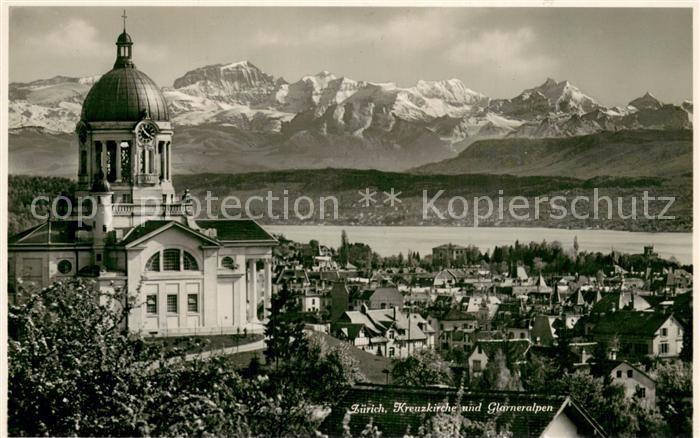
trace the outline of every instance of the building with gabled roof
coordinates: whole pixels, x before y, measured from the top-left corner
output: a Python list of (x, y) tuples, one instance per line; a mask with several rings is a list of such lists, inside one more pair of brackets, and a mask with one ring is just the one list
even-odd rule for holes
[(616, 292), (610, 292), (602, 294), (602, 298), (595, 303), (591, 309), (591, 314), (603, 314), (621, 310), (644, 311), (651, 309), (651, 304), (641, 295), (632, 291), (620, 291)]
[(366, 346), (358, 344), (353, 340), (355, 346), (377, 354), (389, 357), (405, 357), (424, 348), (433, 348), (435, 340), (435, 331), (421, 315), (413, 313), (406, 314), (397, 308), (383, 309), (368, 309), (366, 305), (361, 305), (360, 310), (344, 312), (332, 325), (332, 333), (337, 335), (343, 333), (342, 329), (346, 328), (347, 324), (360, 324), (364, 326), (364, 330), (369, 336), (369, 342)]
[(188, 191), (176, 197), (172, 181), (173, 127), (161, 89), (144, 73), (139, 71), (132, 60), (133, 41), (125, 31), (117, 38), (117, 56), (113, 68), (99, 79), (87, 94), (76, 130), (76, 144), (78, 167), (76, 201), (61, 218), (47, 217), (45, 222), (11, 237), (8, 247), (9, 289), (16, 290), (16, 282), (43, 287), (58, 280), (76, 277), (89, 277), (103, 291), (123, 291), (124, 298), (133, 297), (136, 303), (128, 318), (128, 328), (139, 333), (161, 336), (261, 331), (260, 317), (269, 306), (272, 290), (272, 248), (277, 245), (276, 239), (251, 219), (200, 219), (195, 216), (195, 203)]
[(657, 312), (639, 312), (627, 310), (612, 312), (593, 317), (586, 324), (586, 332), (592, 339), (605, 345), (612, 345), (617, 344), (619, 358), (638, 358), (646, 356), (666, 358), (678, 356), (682, 350), (684, 327), (672, 314), (665, 314)]
[(470, 378), (473, 379), (479, 377), (483, 372), (486, 366), (494, 357), (498, 351), (510, 356), (515, 363), (526, 359), (526, 355), (532, 344), (529, 339), (482, 339), (476, 341), (474, 346), (467, 359)]
[(656, 409), (656, 381), (646, 372), (639, 367), (629, 362), (622, 360), (607, 360), (593, 364), (590, 369), (593, 375), (599, 377), (603, 377), (613, 383), (619, 384), (623, 386), (625, 393), (625, 397), (630, 400), (637, 399), (638, 403), (648, 409)]

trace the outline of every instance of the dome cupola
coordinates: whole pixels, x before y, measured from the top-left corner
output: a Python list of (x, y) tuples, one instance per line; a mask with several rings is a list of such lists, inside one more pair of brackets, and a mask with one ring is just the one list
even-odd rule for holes
[(124, 29), (117, 39), (117, 56), (112, 70), (103, 75), (91, 88), (84, 101), (81, 116), (82, 122), (137, 122), (147, 116), (154, 121), (169, 122), (169, 114), (166, 101), (161, 91), (155, 82), (144, 73), (138, 70), (132, 60), (132, 50), (133, 42), (131, 37)]

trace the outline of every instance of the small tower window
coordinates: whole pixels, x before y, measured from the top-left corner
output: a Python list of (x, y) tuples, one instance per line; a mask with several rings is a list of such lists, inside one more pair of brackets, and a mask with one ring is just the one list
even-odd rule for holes
[(165, 179), (165, 142), (161, 140), (158, 144), (158, 152), (160, 160), (160, 166), (159, 177), (161, 180)]
[(141, 150), (140, 159), (140, 170), (142, 174), (146, 173), (146, 150), (144, 149)]
[(87, 159), (88, 159), (86, 150), (81, 150), (80, 153), (80, 169), (79, 173), (81, 176), (87, 174)]
[(222, 259), (221, 265), (223, 268), (232, 269), (236, 269), (236, 266), (234, 261), (232, 257), (227, 256)]
[(102, 169), (102, 144), (100, 141), (96, 141), (95, 144), (95, 167), (94, 172), (95, 174), (99, 174), (100, 169)]
[(127, 141), (123, 141), (120, 145), (120, 154), (121, 176), (121, 180), (124, 182), (131, 182), (131, 144)]
[(106, 141), (106, 152), (107, 180), (110, 182), (115, 182), (117, 178), (117, 173), (118, 161), (120, 157), (117, 157), (117, 145), (115, 141)]

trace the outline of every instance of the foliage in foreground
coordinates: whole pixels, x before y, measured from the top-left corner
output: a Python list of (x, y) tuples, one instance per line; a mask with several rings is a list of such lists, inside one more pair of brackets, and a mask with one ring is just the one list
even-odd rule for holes
[[(141, 436), (150, 435), (285, 436), (290, 435), (305, 436), (314, 435), (322, 419), (325, 407), (311, 401), (311, 395), (348, 385), (352, 382), (328, 381), (321, 382), (288, 380), (286, 386), (280, 386), (281, 379), (278, 374), (261, 372), (244, 380), (225, 357), (184, 359), (184, 356), (169, 359), (159, 344), (145, 342), (123, 329), (130, 305), (119, 292), (99, 292), (93, 284), (76, 279), (63, 283), (58, 283), (39, 291), (20, 289), (22, 304), (9, 308), (10, 336), (8, 362), (8, 430), (11, 435), (26, 436)], [(342, 352), (324, 351), (319, 346), (304, 353), (315, 360), (309, 368), (325, 367), (336, 371), (327, 375), (342, 378), (351, 374)], [(106, 305), (117, 301), (124, 305)], [(299, 387), (303, 383), (314, 388)]]

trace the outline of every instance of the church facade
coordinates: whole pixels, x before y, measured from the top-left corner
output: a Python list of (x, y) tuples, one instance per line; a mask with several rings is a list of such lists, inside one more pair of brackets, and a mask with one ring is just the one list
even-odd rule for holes
[(174, 129), (170, 121), (167, 104), (158, 86), (145, 74), (137, 69), (132, 60), (133, 39), (125, 31), (116, 39), (117, 53), (114, 67), (97, 81), (86, 96), (76, 131), (78, 143), (78, 187), (71, 213), (60, 218), (50, 217), (44, 222), (10, 238), (8, 249), (10, 290), (15, 290), (17, 282), (43, 287), (56, 281), (73, 277), (93, 278), (102, 290), (118, 290), (135, 301), (135, 307), (129, 316), (128, 327), (145, 335), (168, 336), (261, 331), (272, 294), (272, 249), (278, 241), (253, 220), (198, 219), (194, 214), (193, 203), (188, 194), (177, 196), (172, 183), (172, 140)]

